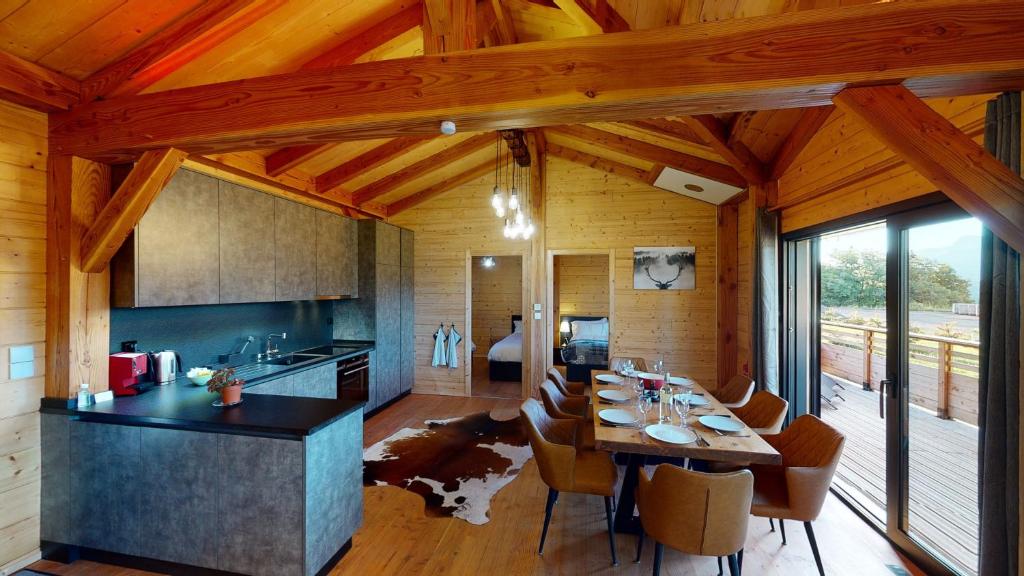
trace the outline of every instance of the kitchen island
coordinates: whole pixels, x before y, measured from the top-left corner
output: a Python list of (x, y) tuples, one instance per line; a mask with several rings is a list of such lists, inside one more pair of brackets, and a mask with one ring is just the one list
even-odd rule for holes
[(243, 393), (243, 404), (226, 409), (211, 406), (217, 395), (180, 382), (77, 410), (61, 402), (44, 401), (41, 411), (42, 442), (41, 533), (45, 553), (74, 555), (149, 568), (159, 572), (311, 576), (327, 572), (342, 557), (362, 519), (362, 401)]

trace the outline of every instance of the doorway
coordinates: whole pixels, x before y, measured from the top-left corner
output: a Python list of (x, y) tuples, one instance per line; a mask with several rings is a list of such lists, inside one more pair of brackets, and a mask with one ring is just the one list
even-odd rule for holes
[(574, 348), (570, 341), (573, 337), (571, 325), (575, 321), (599, 321), (607, 318), (609, 335), (614, 334), (615, 318), (614, 308), (615, 290), (614, 249), (561, 249), (547, 251), (547, 309), (551, 311), (548, 317), (547, 336), (553, 345), (547, 347), (547, 365), (556, 367), (570, 379), (580, 381), (588, 379), (581, 374), (589, 375), (589, 366), (607, 365), (608, 360), (614, 356), (614, 341), (610, 336), (603, 349)]
[(471, 360), (468, 364), (467, 383), (469, 396), (499, 398), (521, 398), (523, 388), (525, 347), (524, 342), (525, 277), (523, 256), (519, 254), (497, 254), (477, 255), (469, 254), (468, 258), (467, 301), (467, 324)]
[(846, 446), (834, 480), (832, 490), (930, 573), (975, 575), (978, 563), (978, 305), (981, 224), (949, 202), (893, 215), (864, 225), (787, 240), (785, 256), (786, 322), (784, 390), (796, 400), (797, 413), (813, 413), (846, 434)]

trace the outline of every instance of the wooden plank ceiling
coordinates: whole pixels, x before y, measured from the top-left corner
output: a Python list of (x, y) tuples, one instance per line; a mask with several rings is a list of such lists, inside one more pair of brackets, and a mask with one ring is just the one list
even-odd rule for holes
[[(834, 6), (838, 0), (476, 0), (306, 0), (104, 0), (76, 3), (73, 9), (55, 10), (49, 0), (0, 2), (0, 48), (6, 55), (66, 77), (69, 87), (79, 85), (82, 102), (269, 75), (458, 50), (733, 19)], [(656, 118), (631, 122), (542, 127), (550, 152), (589, 166), (651, 182), (665, 165), (742, 187), (783, 171), (829, 115), (829, 109), (792, 109), (723, 114), (717, 116)], [(211, 166), (232, 173), (252, 173), (261, 183), (338, 205), (359, 215), (388, 216), (444, 191), (445, 187), (488, 173), (484, 166), (493, 164), (495, 135), (462, 133), (448, 137), (408, 137), (306, 145), (192, 159), (191, 166)], [(66, 93), (45, 106), (68, 107)], [(873, 0), (842, 0), (843, 5), (869, 3)]]

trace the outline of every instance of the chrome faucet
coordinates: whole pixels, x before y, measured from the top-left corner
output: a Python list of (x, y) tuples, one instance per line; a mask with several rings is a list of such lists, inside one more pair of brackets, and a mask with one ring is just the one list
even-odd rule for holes
[(287, 332), (279, 334), (268, 334), (266, 344), (266, 358), (271, 358), (275, 355), (279, 354), (280, 351), (276, 344), (273, 342), (273, 338), (277, 337), (283, 340), (287, 338)]

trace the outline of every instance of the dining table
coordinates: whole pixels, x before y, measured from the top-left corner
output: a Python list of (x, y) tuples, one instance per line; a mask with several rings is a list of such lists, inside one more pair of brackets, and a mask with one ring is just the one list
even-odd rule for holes
[[(614, 525), (617, 532), (638, 533), (640, 529), (635, 513), (635, 492), (639, 479), (639, 470), (651, 460), (684, 462), (684, 459), (719, 462), (742, 466), (750, 464), (781, 464), (781, 455), (769, 444), (740, 420), (699, 383), (687, 378), (692, 386), (692, 394), (707, 399), (708, 405), (690, 409), (686, 419), (687, 427), (695, 433), (696, 441), (683, 444), (664, 442), (651, 437), (643, 430), (648, 424), (658, 424), (658, 402), (653, 402), (651, 411), (645, 415), (638, 412), (636, 397), (627, 378), (621, 377), (621, 384), (598, 381), (598, 375), (618, 375), (610, 370), (591, 370), (593, 423), (596, 449), (627, 455), (626, 471), (617, 502)], [(618, 408), (631, 411), (644, 420), (641, 426), (612, 425), (603, 421), (598, 413), (608, 408)], [(719, 433), (701, 423), (699, 418), (706, 415), (715, 415), (735, 419), (743, 428), (734, 433)], [(630, 395), (630, 401), (619, 403), (606, 402), (597, 394), (603, 390), (619, 390)], [(671, 422), (678, 423), (679, 419), (674, 413)]]

